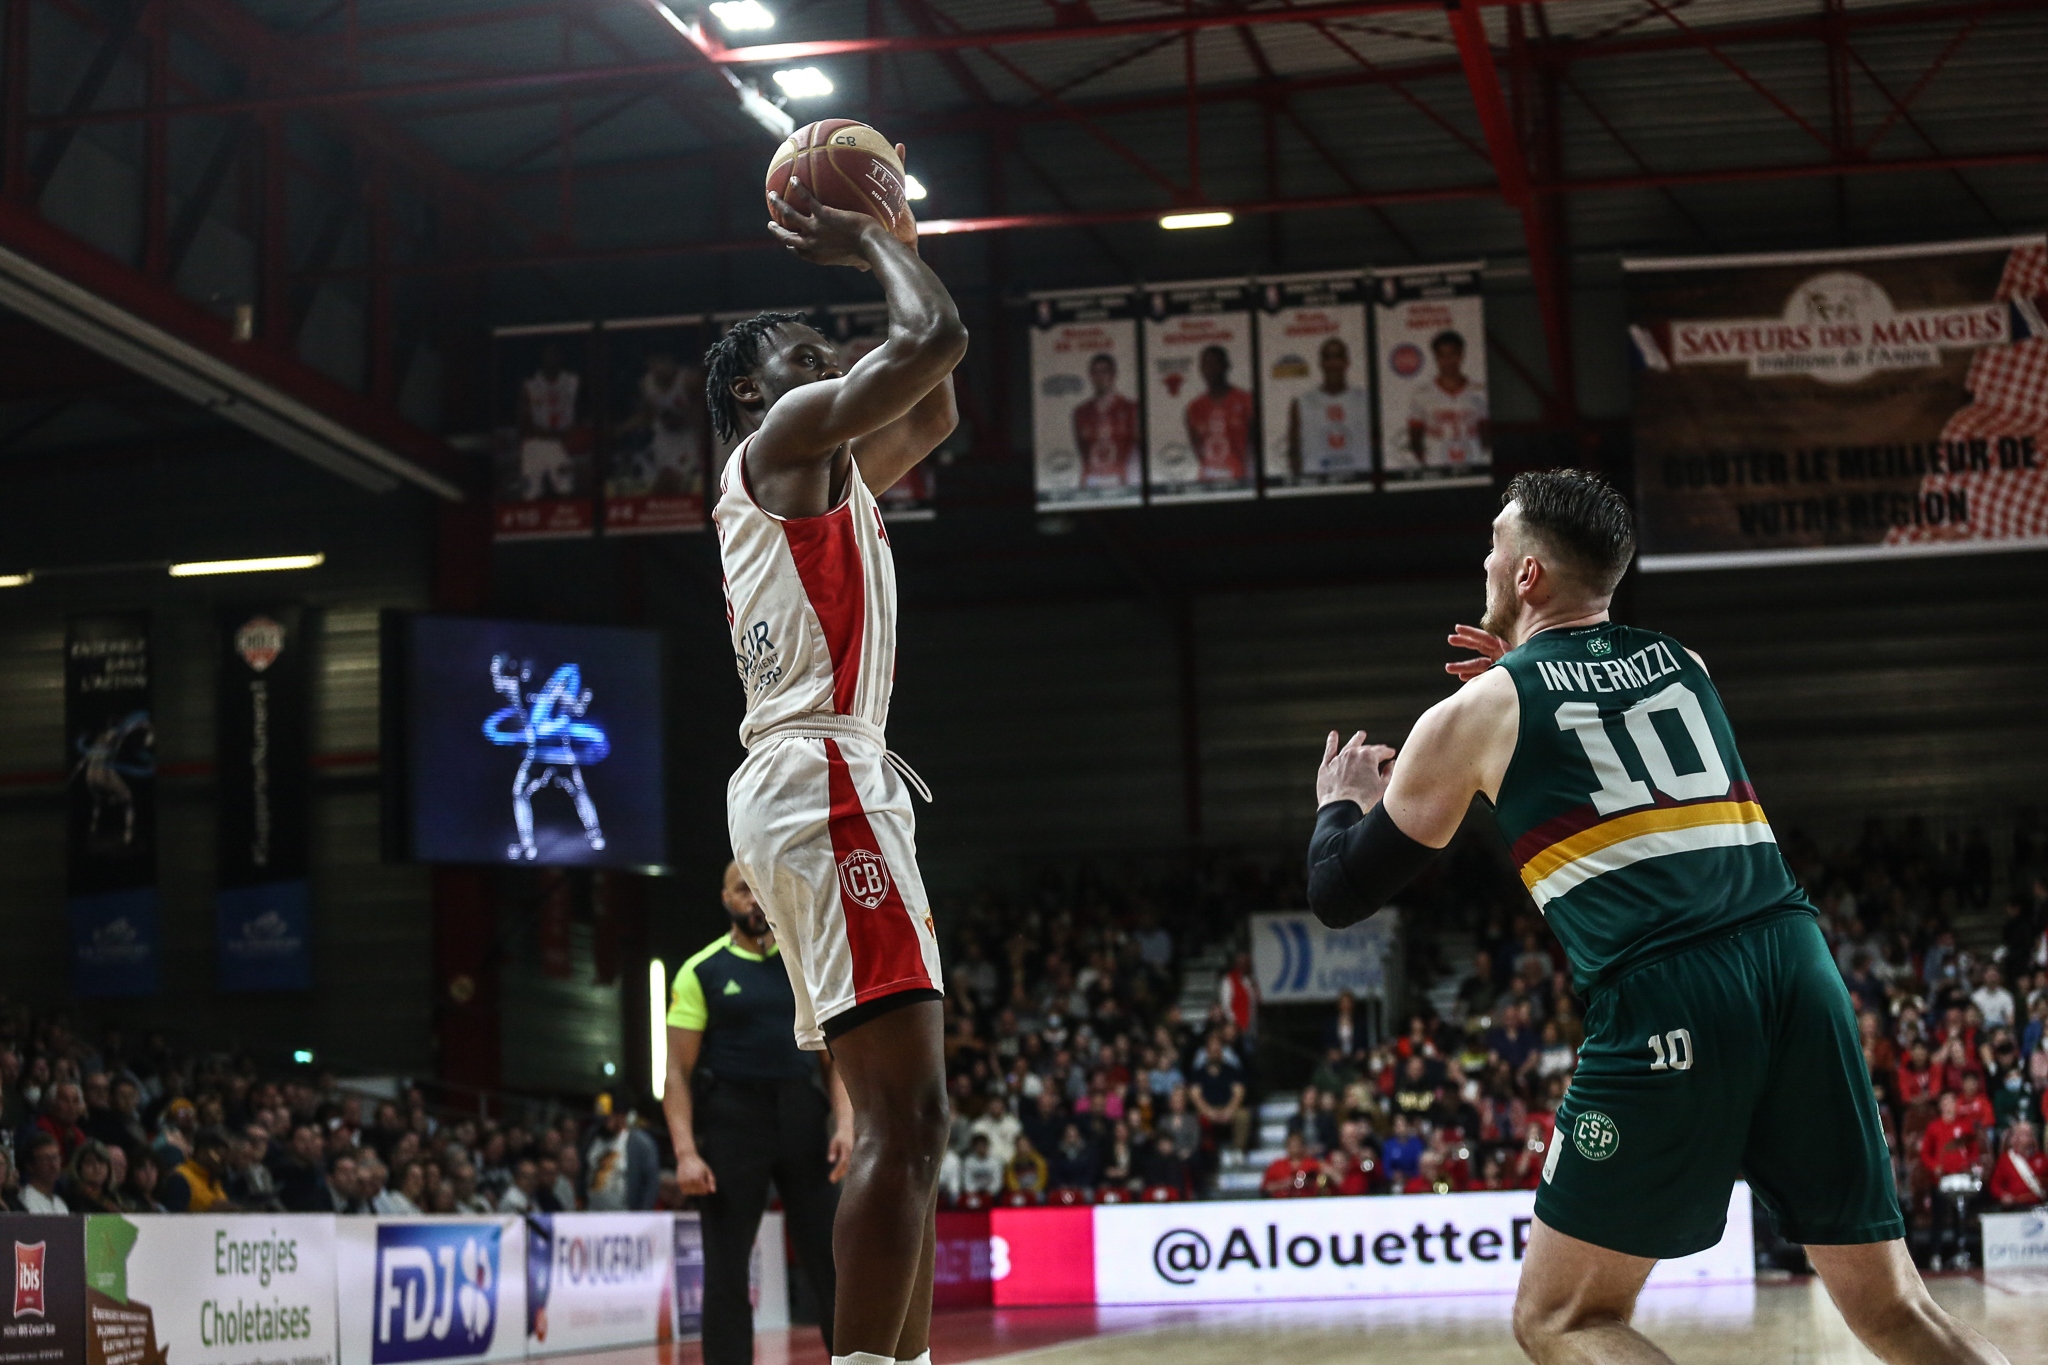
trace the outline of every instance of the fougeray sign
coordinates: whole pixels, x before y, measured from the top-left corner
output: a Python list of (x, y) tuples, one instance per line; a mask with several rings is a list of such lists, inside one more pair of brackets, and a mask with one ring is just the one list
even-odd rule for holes
[[(998, 1210), (991, 1218), (991, 1260), (997, 1306), (1059, 1303), (1140, 1304), (1411, 1296), (1416, 1294), (1513, 1291), (1534, 1228), (1533, 1191), (1437, 1196), (1110, 1206), (1092, 1209)], [(1691, 1257), (1659, 1264), (1650, 1283), (1732, 1283), (1753, 1279), (1750, 1194), (1739, 1184), (1731, 1197), (1727, 1228), (1718, 1246)]]

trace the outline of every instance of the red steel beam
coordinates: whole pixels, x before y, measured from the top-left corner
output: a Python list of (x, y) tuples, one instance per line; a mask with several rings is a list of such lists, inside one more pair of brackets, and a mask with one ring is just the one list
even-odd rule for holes
[[(37, 129), (88, 123), (125, 123), (157, 115), (177, 117), (273, 112), (500, 91), (529, 91), (536, 102), (552, 99), (563, 88), (589, 87), (615, 94), (627, 82), (668, 80), (703, 70), (702, 54), (653, 61), (301, 90), (253, 98), (97, 109), (34, 119)], [(937, 51), (1016, 41), (1075, 41), (1124, 34), (1128, 24), (1100, 24), (1036, 30), (891, 35), (845, 41), (883, 52)], [(1973, 16), (1994, 17), (2048, 10), (2048, 0), (1971, 0), (1967, 3), (1849, 12), (1844, 21), (1851, 30), (1929, 25)], [(1366, 5), (1332, 5), (1140, 21), (1138, 31), (1260, 23), (1303, 22), (1344, 13), (1436, 9), (1423, 0)], [(1688, 32), (1589, 42), (1558, 41), (1544, 60), (1564, 63), (1702, 47), (1698, 33)], [(1824, 21), (1797, 18), (1708, 31), (1716, 46), (1824, 38)], [(1390, 83), (1458, 72), (1455, 63), (1428, 64), (1284, 82), (1290, 91)], [(984, 126), (990, 115), (978, 110), (969, 116), (927, 120), (906, 131), (929, 132)], [(1090, 114), (1158, 108), (1158, 98), (1075, 104), (1073, 108)], [(1204, 91), (1205, 100), (1263, 97), (1252, 84), (1234, 90)], [(408, 119), (475, 112), (457, 106), (445, 109), (407, 110)], [(1040, 119), (1059, 116), (1026, 108), (1004, 111), (1004, 118)], [(716, 48), (728, 62), (735, 53), (760, 50)], [(1177, 90), (1166, 101), (1177, 108), (1181, 98)], [(1475, 0), (1487, 6), (1515, 0)]]
[[(1892, 110), (1862, 144), (1860, 150), (1862, 154), (1868, 155), (1900, 119), (1910, 119), (1911, 108), (1928, 86), (1945, 67), (1965, 41), (1974, 33), (1981, 23), (1981, 15), (1968, 18), (1933, 60), (1911, 88), (1903, 96), (1893, 99), (1887, 91), (1882, 91), (1893, 106)], [(1860, 57), (1855, 57), (1853, 51), (1849, 55), (1862, 65)]]
[[(372, 109), (341, 109), (335, 117), (339, 132), (348, 140), (412, 171), (426, 193), (484, 209), (498, 225), (515, 224), (531, 235), (538, 231), (504, 203), (495, 190), (472, 178)], [(224, 53), (256, 74), (270, 74), (283, 81), (294, 73), (317, 72), (328, 66), (309, 46), (265, 26), (234, 0), (177, 0), (180, 10), (197, 20)], [(171, 106), (170, 113), (185, 113), (186, 106)]]
[(1450, 0), (1446, 11), (1493, 163), (1502, 198), (1520, 214), (1544, 333), (1557, 417), (1576, 418), (1569, 322), (1569, 292), (1565, 266), (1557, 251), (1550, 213), (1533, 191), (1528, 163), (1516, 133), (1479, 7), (1470, 0)]
[(406, 422), (391, 408), (350, 390), (276, 348), (235, 343), (229, 323), (176, 291), (169, 281), (154, 279), (45, 221), (29, 207), (0, 199), (0, 245), (220, 361), (247, 374), (409, 460), (438, 477), (460, 485), (470, 481), (466, 462), (437, 437)]
[[(1643, 0), (1696, 45), (1712, 57), (1816, 141), (1831, 151), (1837, 150), (1833, 139), (1816, 128), (1786, 102), (1739, 63), (1721, 51), (1721, 45), (1711, 32), (1695, 29), (1678, 16), (1674, 9), (1660, 0)], [(1843, 32), (1838, 23), (1823, 20), (1820, 27), (1823, 40), (1831, 42)]]
[[(1754, 182), (1847, 175), (1930, 172), (2048, 164), (2048, 147), (2006, 152), (1874, 161), (1812, 163), (1530, 182), (1533, 196), (1604, 193), (1734, 182)], [(604, 249), (397, 263), (390, 267), (395, 274), (454, 275), (562, 265), (619, 263), (695, 255), (714, 255), (781, 248), (766, 236), (756, 239), (660, 243)], [(1224, 208), (1241, 217), (1447, 201), (1495, 199), (1501, 195), (1497, 181), (1338, 195), (1192, 205), (1188, 209)], [(1162, 211), (1157, 207), (1004, 215), (929, 220), (919, 225), (926, 236), (1094, 226), (1157, 220)], [(370, 272), (361, 267), (337, 267), (305, 274), (310, 278), (361, 278)]]
[[(1152, 18), (985, 30), (968, 30), (955, 34), (892, 35), (727, 47), (713, 35), (703, 33), (698, 44), (708, 57), (722, 64), (781, 62), (880, 51), (905, 52), (1110, 38), (1278, 23), (1309, 23), (1386, 14), (1437, 11), (1437, 0), (1351, 0), (1343, 2), (1260, 10), (1189, 10)], [(1472, 3), (1500, 7), (1520, 0), (1468, 0)]]

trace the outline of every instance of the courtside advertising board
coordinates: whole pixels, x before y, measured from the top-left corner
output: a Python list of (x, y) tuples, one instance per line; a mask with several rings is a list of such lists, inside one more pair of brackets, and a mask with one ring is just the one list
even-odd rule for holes
[[(1515, 1291), (1534, 1226), (1533, 1190), (1376, 1198), (1227, 1201), (995, 1210), (990, 1224), (995, 1306), (1182, 1304), (1375, 1298)], [(1726, 1229), (1718, 1245), (1692, 1256), (1658, 1263), (1649, 1286), (1751, 1283), (1754, 1278), (1751, 1195), (1739, 1181), (1731, 1192)]]
[(339, 1341), (342, 1365), (409, 1365), (413, 1362), (495, 1362), (525, 1357), (529, 1324), (525, 1224), (517, 1215), (470, 1218), (390, 1219), (355, 1217), (338, 1220), (333, 1298), (341, 1304)]
[(168, 1360), (184, 1365), (334, 1365), (337, 1339), (335, 1280), (335, 1216), (314, 1214), (241, 1215), (140, 1214), (91, 1216), (86, 1219), (87, 1354), (90, 1365), (141, 1365)]

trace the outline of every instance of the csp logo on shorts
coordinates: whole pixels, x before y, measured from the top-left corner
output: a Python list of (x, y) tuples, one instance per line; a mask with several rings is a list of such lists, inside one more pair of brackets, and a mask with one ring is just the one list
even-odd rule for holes
[(854, 850), (839, 863), (839, 877), (843, 893), (851, 901), (869, 910), (876, 909), (887, 896), (890, 886), (890, 877), (886, 862), (878, 853), (870, 850)]
[(1591, 1161), (1602, 1161), (1614, 1155), (1618, 1148), (1620, 1139), (1617, 1125), (1608, 1115), (1597, 1111), (1588, 1111), (1578, 1116), (1573, 1126), (1572, 1135), (1573, 1143), (1580, 1155)]

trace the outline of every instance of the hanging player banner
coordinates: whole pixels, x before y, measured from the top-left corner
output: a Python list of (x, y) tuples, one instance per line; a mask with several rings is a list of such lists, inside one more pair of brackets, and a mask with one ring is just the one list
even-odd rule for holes
[(1631, 344), (1638, 369), (1633, 414), (1643, 570), (1655, 571), (2021, 548), (2048, 542), (2048, 239), (2033, 236), (1904, 247), (1755, 256), (1626, 261)]
[(701, 358), (709, 338), (703, 316), (613, 320), (604, 323), (603, 336), (607, 384), (604, 427), (606, 433), (603, 524), (606, 535), (694, 532), (706, 529), (705, 478), (711, 441)]
[(1258, 336), (1263, 479), (1270, 495), (1371, 491), (1373, 487), (1373, 445), (1364, 281), (1355, 273), (1277, 277), (1258, 281)]
[(1386, 489), (1486, 484), (1491, 480), (1490, 417), (1487, 388), (1484, 306), (1481, 288), (1483, 261), (1459, 265), (1376, 272), (1374, 321), (1380, 408), (1381, 460)]
[[(842, 365), (849, 369), (880, 344), (887, 336), (887, 310), (884, 304), (834, 305), (828, 309), (829, 324), (827, 334), (837, 348)], [(935, 516), (936, 466), (946, 453), (936, 449), (877, 499), (885, 518), (890, 521), (932, 520)]]
[(309, 751), (310, 652), (303, 608), (294, 603), (224, 611), (219, 618), (221, 640), (216, 707), (217, 859), (216, 924), (216, 983), (221, 991), (304, 990), (312, 987), (309, 861), (310, 756)]
[(1032, 294), (1031, 371), (1036, 499), (1040, 511), (1138, 505), (1144, 500), (1143, 427), (1137, 394), (1140, 377), (1136, 295), (1127, 290)]
[(156, 883), (156, 770), (149, 616), (140, 612), (74, 617), (67, 622), (65, 669), (65, 764), (67, 776), (68, 923), (73, 992), (86, 997), (153, 995), (160, 986), (159, 904)]
[(1257, 492), (1252, 444), (1257, 432), (1254, 395), (1244, 386), (1255, 377), (1250, 283), (1237, 280), (1155, 286), (1148, 291), (1144, 330), (1148, 495), (1152, 502), (1180, 502), (1214, 498), (1250, 498)]
[(594, 413), (592, 388), (593, 323), (498, 329), (493, 335), (493, 360), (495, 536), (500, 540), (575, 538), (595, 533)]

